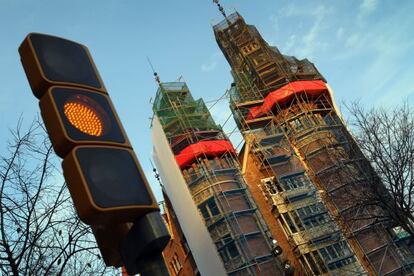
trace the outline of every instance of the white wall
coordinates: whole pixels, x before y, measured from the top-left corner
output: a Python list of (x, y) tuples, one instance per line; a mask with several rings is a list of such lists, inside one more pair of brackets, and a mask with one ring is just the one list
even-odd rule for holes
[(174, 157), (160, 123), (158, 117), (154, 116), (152, 127), (152, 139), (154, 147), (153, 157), (164, 187), (164, 190), (170, 200), (188, 244), (201, 275), (206, 276), (216, 276), (227, 275), (221, 260), (215, 246), (199, 213), (195, 205), (189, 190)]

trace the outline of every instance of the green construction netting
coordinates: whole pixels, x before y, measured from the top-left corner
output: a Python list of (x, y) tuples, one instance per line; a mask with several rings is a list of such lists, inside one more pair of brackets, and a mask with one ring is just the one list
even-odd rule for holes
[(182, 82), (175, 82), (171, 83), (161, 83), (153, 104), (153, 111), (158, 117), (168, 138), (179, 136), (192, 130), (198, 131), (205, 130), (221, 130), (220, 126), (216, 125), (207, 107), (202, 99), (194, 100), (186, 84)]

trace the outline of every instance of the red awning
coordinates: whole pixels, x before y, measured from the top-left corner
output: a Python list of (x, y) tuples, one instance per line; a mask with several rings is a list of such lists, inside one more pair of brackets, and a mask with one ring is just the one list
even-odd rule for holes
[(236, 152), (231, 143), (227, 140), (211, 140), (207, 141), (201, 141), (190, 145), (185, 148), (176, 155), (175, 158), (180, 168), (184, 168), (194, 162), (199, 156), (206, 157), (204, 156), (210, 157), (214, 157), (219, 156), (227, 152), (236, 155)]
[(253, 107), (249, 109), (249, 112), (246, 118), (248, 120), (257, 118), (265, 115), (274, 107), (275, 103), (282, 104), (286, 102), (292, 98), (295, 94), (300, 93), (306, 93), (307, 95), (314, 96), (318, 95), (327, 91), (327, 88), (324, 82), (320, 80), (304, 80), (302, 81), (296, 81), (289, 83), (278, 89), (274, 91), (269, 93), (264, 99), (264, 103), (260, 106)]

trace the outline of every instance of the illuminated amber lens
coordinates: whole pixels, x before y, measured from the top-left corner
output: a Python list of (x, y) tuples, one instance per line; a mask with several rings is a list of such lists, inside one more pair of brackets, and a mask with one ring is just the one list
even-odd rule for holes
[(64, 106), (64, 113), (68, 119), (71, 124), (76, 128), (86, 134), (93, 136), (101, 136), (103, 133), (103, 123), (99, 115), (96, 110), (85, 104), (81, 102), (75, 102), (67, 102)]

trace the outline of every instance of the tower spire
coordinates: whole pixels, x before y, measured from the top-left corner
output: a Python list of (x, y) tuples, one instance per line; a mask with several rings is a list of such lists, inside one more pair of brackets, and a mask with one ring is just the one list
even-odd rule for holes
[(227, 16), (224, 9), (219, 2), (219, 0), (213, 0), (213, 1), (217, 6), (220, 12), (221, 12), (225, 19), (227, 19)]
[(155, 80), (158, 84), (159, 86), (161, 82), (160, 79), (160, 78), (158, 74), (155, 70), (148, 56), (147, 55), (147, 60), (153, 72), (154, 78)]

